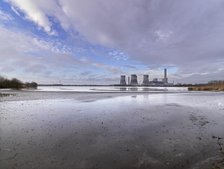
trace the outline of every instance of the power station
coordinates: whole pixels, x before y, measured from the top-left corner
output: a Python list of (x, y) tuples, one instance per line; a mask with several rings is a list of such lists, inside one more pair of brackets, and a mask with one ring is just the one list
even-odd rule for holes
[(128, 83), (126, 83), (126, 77), (125, 75), (121, 75), (120, 81), (120, 85), (124, 86), (128, 85), (133, 86), (139, 86), (137, 85), (146, 86), (171, 86), (174, 84), (172, 83), (168, 83), (167, 69), (164, 69), (164, 76), (161, 81), (156, 78), (154, 78), (151, 82), (149, 79), (149, 75), (143, 75), (143, 80), (141, 84), (138, 83), (138, 79), (136, 78), (138, 78), (136, 74), (132, 74), (130, 79), (130, 77), (128, 77)]

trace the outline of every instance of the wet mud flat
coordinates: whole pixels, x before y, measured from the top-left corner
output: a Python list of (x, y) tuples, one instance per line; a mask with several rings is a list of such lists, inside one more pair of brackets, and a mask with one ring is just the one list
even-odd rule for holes
[(41, 94), (36, 92), (16, 92), (16, 95), (6, 99), (0, 98), (0, 168), (7, 169), (68, 169), (72, 168), (83, 169), (151, 169), (149, 168), (158, 169), (209, 169), (224, 168), (224, 93), (179, 93), (169, 94), (165, 93), (155, 94), (90, 94), (84, 93), (74, 94), (41, 92)]

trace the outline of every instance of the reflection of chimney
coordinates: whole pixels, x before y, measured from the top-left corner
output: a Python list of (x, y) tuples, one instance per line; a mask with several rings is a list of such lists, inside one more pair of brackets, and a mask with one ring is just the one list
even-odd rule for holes
[(120, 81), (120, 85), (126, 85), (126, 79), (125, 75), (121, 75)]
[(143, 75), (143, 81), (142, 85), (149, 85), (149, 75)]
[(131, 80), (130, 85), (138, 85), (137, 79), (137, 75), (133, 74), (131, 76)]

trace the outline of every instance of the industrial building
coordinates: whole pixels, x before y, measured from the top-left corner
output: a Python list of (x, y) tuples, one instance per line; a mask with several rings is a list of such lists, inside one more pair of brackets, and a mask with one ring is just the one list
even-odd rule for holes
[[(158, 80), (158, 78), (155, 78), (150, 81), (149, 79), (149, 75), (143, 75), (143, 80), (141, 84), (141, 86), (171, 86), (174, 84), (172, 83), (168, 83), (167, 69), (164, 69), (164, 78), (163, 76), (162, 80)], [(132, 74), (130, 79), (130, 77), (128, 77), (128, 83), (126, 83), (126, 79), (125, 75), (121, 75), (120, 84), (120, 85), (125, 86), (125, 85), (136, 86), (140, 85), (137, 78), (138, 78), (136, 74)]]

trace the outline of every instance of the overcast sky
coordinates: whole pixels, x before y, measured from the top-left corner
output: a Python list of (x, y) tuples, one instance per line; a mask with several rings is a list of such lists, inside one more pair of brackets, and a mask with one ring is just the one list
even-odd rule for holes
[(168, 76), (170, 82), (195, 83), (206, 82), (210, 80), (224, 79), (224, 0), (0, 0), (0, 75), (10, 78), (15, 77), (25, 81), (35, 81), (39, 83), (96, 84), (110, 84), (119, 82), (119, 75), (124, 74), (129, 75), (135, 73), (140, 77), (144, 74), (149, 74), (151, 78), (162, 78), (163, 68), (168, 68)]

